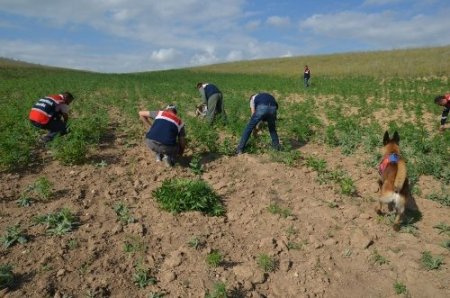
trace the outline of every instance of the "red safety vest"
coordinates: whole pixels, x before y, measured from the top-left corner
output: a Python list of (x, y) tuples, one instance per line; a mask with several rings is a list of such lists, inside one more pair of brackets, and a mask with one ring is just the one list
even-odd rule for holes
[(34, 104), (29, 114), (29, 119), (32, 121), (42, 125), (46, 125), (56, 114), (56, 109), (57, 105), (65, 103), (64, 97), (61, 93), (56, 95), (50, 95), (40, 99)]

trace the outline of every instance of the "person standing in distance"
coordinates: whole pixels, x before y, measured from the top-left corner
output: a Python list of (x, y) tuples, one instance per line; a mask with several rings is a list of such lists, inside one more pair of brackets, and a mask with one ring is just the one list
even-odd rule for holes
[(255, 93), (250, 98), (250, 106), (252, 115), (242, 135), (238, 146), (236, 150), (236, 154), (242, 154), (247, 143), (253, 130), (257, 125), (261, 121), (266, 121), (268, 125), (268, 129), (271, 137), (272, 143), (272, 147), (276, 150), (280, 150), (279, 138), (276, 129), (276, 124), (277, 116), (278, 104), (275, 99), (271, 94), (267, 93)]
[(223, 97), (222, 92), (218, 88), (218, 87), (210, 83), (200, 82), (195, 86), (199, 91), (204, 103), (207, 107), (206, 117), (209, 124), (212, 125), (218, 115), (222, 117), (225, 122), (226, 120), (226, 116), (224, 108)]
[(311, 73), (309, 67), (308, 69), (308, 65), (305, 65), (304, 70), (304, 88), (309, 87), (309, 82)]

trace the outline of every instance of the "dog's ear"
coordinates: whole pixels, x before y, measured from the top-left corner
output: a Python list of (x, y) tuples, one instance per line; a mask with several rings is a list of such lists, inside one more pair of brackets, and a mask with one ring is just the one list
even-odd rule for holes
[(383, 145), (387, 145), (385, 144), (389, 143), (390, 139), (388, 131), (385, 131), (383, 139)]
[(395, 131), (393, 137), (393, 139), (397, 145), (398, 143), (399, 145), (400, 137), (397, 131)]

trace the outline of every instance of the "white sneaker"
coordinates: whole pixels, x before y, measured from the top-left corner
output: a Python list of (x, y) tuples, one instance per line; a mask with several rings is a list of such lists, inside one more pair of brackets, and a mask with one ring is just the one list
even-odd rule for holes
[(161, 162), (162, 160), (162, 155), (158, 153), (156, 153), (156, 162)]

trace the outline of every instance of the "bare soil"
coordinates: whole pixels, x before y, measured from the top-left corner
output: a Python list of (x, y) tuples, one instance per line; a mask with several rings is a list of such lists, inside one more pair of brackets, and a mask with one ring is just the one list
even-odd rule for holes
[[(155, 160), (143, 143), (127, 149), (124, 139), (116, 137), (92, 155), (93, 164), (66, 167), (53, 160), (45, 151), (36, 153), (42, 155), (44, 163), (31, 165), (30, 170), (17, 173), (0, 173), (0, 230), (3, 234), (9, 226), (19, 222), (31, 239), (28, 243), (0, 249), (0, 264), (12, 264), (17, 281), (13, 289), (1, 292), (4, 297), (148, 297), (152, 293), (165, 293), (167, 297), (201, 297), (219, 281), (225, 282), (229, 294), (235, 297), (395, 297), (394, 282), (405, 284), (409, 297), (450, 297), (450, 251), (440, 245), (448, 237), (432, 227), (440, 223), (450, 224), (449, 208), (424, 198), (440, 185), (430, 177), (422, 177), (419, 183), (422, 195), (414, 197), (423, 218), (413, 224), (417, 227), (416, 235), (393, 231), (387, 220), (376, 216), (374, 207), (377, 196), (377, 170), (364, 165), (365, 155), (344, 156), (337, 150), (309, 143), (299, 149), (304, 156), (315, 155), (326, 160), (330, 168), (342, 167), (356, 183), (358, 195), (351, 197), (342, 196), (337, 185), (317, 183), (317, 173), (300, 163), (294, 167), (272, 162), (269, 156), (245, 154), (231, 157), (212, 155), (203, 156), (205, 171), (202, 176), (222, 198), (227, 210), (225, 217), (209, 217), (195, 211), (176, 215), (159, 209), (151, 192), (162, 184), (163, 179), (177, 177), (196, 178), (188, 166), (190, 154), (171, 170)], [(52, 212), (66, 206), (80, 217), (80, 226), (72, 232), (60, 237), (47, 235), (42, 225), (32, 225), (32, 217)], [(25, 187), (44, 175), (54, 184), (54, 197), (47, 202), (37, 201), (30, 207), (18, 207), (16, 201)], [(133, 282), (136, 262), (147, 268), (158, 282), (141, 290)], [(112, 207), (117, 202), (126, 202), (136, 221), (127, 225), (120, 224)], [(444, 257), (444, 263), (439, 270), (426, 270), (420, 261), (424, 250)], [(277, 261), (275, 272), (264, 273), (256, 263), (260, 254), (267, 254)], [(211, 250), (219, 250), (224, 256), (224, 262), (217, 268), (210, 267), (205, 260)], [(272, 203), (290, 209), (293, 215), (285, 217), (270, 213), (267, 208)], [(124, 251), (124, 243), (134, 241), (144, 244), (145, 248), (133, 254)], [(190, 247), (187, 242), (195, 236), (205, 242), (197, 249)], [(385, 258), (386, 263), (380, 265), (375, 260), (377, 255)], [(98, 166), (101, 159), (107, 162), (105, 167)], [(69, 245), (70, 240), (78, 246)]]

